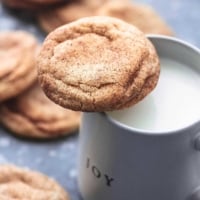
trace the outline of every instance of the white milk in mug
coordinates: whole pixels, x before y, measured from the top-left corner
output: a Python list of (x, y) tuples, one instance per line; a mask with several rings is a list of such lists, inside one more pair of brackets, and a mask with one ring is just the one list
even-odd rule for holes
[(128, 126), (140, 129), (147, 130), (155, 132), (168, 131), (185, 127), (197, 120), (200, 119), (200, 77), (198, 73), (194, 68), (190, 68), (182, 63), (181, 64), (175, 61), (170, 60), (164, 57), (161, 61), (161, 71), (159, 80), (157, 86), (154, 91), (137, 104), (130, 108), (118, 111), (111, 112), (107, 113), (114, 119)]

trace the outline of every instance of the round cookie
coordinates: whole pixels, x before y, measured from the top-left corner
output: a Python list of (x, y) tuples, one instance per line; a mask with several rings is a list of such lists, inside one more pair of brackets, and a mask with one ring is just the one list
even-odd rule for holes
[[(80, 120), (80, 112), (75, 112), (71, 110), (65, 109), (57, 105), (51, 101), (46, 97), (41, 89), (38, 84), (34, 84), (31, 88), (27, 89), (26, 91), (15, 98), (9, 100), (3, 103), (0, 107), (0, 120), (2, 124), (3, 124), (14, 133), (21, 136), (32, 138), (53, 138), (74, 133), (78, 129)], [(19, 126), (19, 124), (23, 124), (23, 126)]]
[(47, 96), (55, 102), (66, 108), (90, 112), (95, 111), (99, 112), (120, 109), (133, 105), (142, 99), (153, 90), (157, 83), (160, 70), (159, 59), (155, 49), (151, 43), (139, 29), (121, 20), (115, 18), (98, 16), (100, 17), (90, 17), (81, 19), (59, 28), (48, 35), (43, 44), (38, 59), (38, 75), (40, 83)]
[(66, 0), (2, 0), (2, 2), (6, 5), (11, 8), (20, 9), (29, 9), (38, 10), (42, 9), (47, 6), (50, 6), (66, 2)]
[(38, 49), (39, 47), (37, 42), (35, 38), (30, 34), (25, 32), (19, 31), (7, 31), (3, 32), (0, 32), (0, 66), (1, 64), (0, 73), (0, 102), (17, 95), (24, 91), (27, 88), (36, 80), (37, 76), (35, 65), (35, 61), (36, 53), (38, 53)]
[(127, 22), (136, 26), (142, 31), (147, 34), (159, 34), (168, 35), (172, 36), (173, 34), (172, 30), (156, 12), (151, 6), (141, 4), (137, 4), (129, 2), (121, 2), (119, 1), (114, 3), (110, 2), (109, 2), (105, 4), (97, 11), (97, 15), (105, 16), (109, 16), (119, 18)]
[(22, 168), (12, 165), (0, 165), (0, 199), (3, 200), (58, 200), (69, 200), (69, 198), (67, 194), (64, 190), (57, 182), (43, 174), (38, 172)]

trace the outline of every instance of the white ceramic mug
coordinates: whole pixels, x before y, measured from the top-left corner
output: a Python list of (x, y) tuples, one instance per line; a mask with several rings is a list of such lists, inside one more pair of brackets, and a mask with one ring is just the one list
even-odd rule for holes
[[(148, 123), (143, 125), (139, 123), (134, 128), (134, 122), (131, 117), (125, 119), (124, 114), (126, 115), (131, 109), (125, 110), (124, 113), (105, 113), (84, 113), (80, 130), (80, 147), (78, 177), (78, 181), (80, 192), (84, 200), (130, 200), (128, 199), (142, 200), (200, 200), (200, 116), (191, 116), (194, 112), (198, 114), (200, 105), (193, 111), (184, 117), (180, 115), (180, 120), (174, 118), (180, 114), (180, 112), (170, 108), (170, 102), (165, 112), (171, 109), (171, 116), (165, 119), (166, 125), (152, 127), (151, 112), (147, 118), (144, 111), (142, 120), (145, 115), (145, 120), (151, 122), (149, 127)], [(200, 51), (196, 48), (184, 42), (177, 39), (163, 36), (148, 36), (156, 48), (158, 52), (161, 62), (161, 75), (162, 73), (162, 61), (166, 59), (183, 64), (193, 70), (195, 75), (193, 79), (198, 79), (197, 84), (200, 80)], [(194, 100), (198, 99), (198, 94), (196, 97), (194, 92)], [(182, 101), (187, 100), (186, 96), (183, 96)], [(191, 102), (191, 106), (195, 106), (195, 102)], [(173, 94), (174, 101), (177, 94)], [(173, 119), (178, 121), (173, 124)], [(159, 121), (158, 125), (163, 122)], [(200, 84), (199, 86), (199, 94), (200, 92)], [(155, 98), (159, 98), (158, 94)], [(156, 117), (153, 122), (156, 122)]]

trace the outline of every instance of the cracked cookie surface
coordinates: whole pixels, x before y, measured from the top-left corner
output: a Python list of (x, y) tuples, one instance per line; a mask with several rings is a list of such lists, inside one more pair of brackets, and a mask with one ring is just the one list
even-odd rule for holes
[(57, 182), (52, 179), (41, 173), (22, 168), (12, 165), (0, 165), (0, 199), (3, 200), (37, 200), (69, 200), (69, 198), (67, 194), (64, 190)]
[(0, 73), (0, 102), (15, 96), (19, 94), (25, 90), (36, 80), (37, 76), (35, 65), (35, 60), (36, 54), (38, 50), (39, 45), (34, 37), (30, 34), (26, 32), (20, 31), (4, 31), (0, 33), (0, 66), (1, 64)]
[[(0, 106), (0, 122), (14, 133), (21, 136), (25, 137), (42, 139), (43, 138), (54, 138), (75, 133), (79, 126), (80, 118), (80, 112), (75, 112), (71, 110), (65, 109), (49, 100), (45, 95), (42, 90), (36, 82), (32, 87), (28, 88), (25, 92), (16, 97), (5, 102)], [(19, 124), (23, 124), (23, 126), (19, 126)]]
[(40, 84), (48, 97), (61, 106), (74, 110), (87, 111), (91, 112), (96, 111), (100, 112), (125, 108), (134, 104), (143, 99), (156, 86), (158, 79), (160, 70), (159, 59), (153, 46), (143, 33), (135, 27), (118, 19), (109, 17), (90, 17), (81, 19), (59, 28), (48, 35), (44, 42), (38, 58), (38, 76)]

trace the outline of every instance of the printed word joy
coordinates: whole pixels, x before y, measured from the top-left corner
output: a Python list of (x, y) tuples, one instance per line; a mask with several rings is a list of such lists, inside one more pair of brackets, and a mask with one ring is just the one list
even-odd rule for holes
[(103, 179), (105, 180), (105, 184), (109, 187), (111, 187), (114, 180), (115, 179), (109, 176), (109, 175), (104, 173), (96, 166), (92, 164), (91, 165), (91, 161), (90, 158), (87, 158), (86, 164), (86, 168), (91, 170), (92, 174), (98, 179)]

